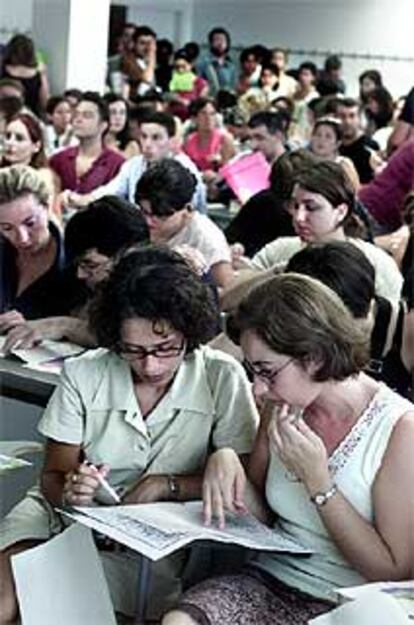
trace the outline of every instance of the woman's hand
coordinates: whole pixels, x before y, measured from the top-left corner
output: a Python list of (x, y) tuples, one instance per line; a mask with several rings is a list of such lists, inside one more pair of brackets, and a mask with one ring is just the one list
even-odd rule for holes
[(0, 333), (4, 333), (17, 326), (25, 322), (25, 318), (21, 313), (16, 310), (11, 310), (0, 315)]
[(41, 333), (32, 322), (27, 322), (13, 327), (8, 333), (3, 347), (4, 353), (9, 353), (14, 349), (25, 349), (32, 348), (39, 344), (44, 338)]
[(217, 518), (219, 528), (223, 529), (225, 525), (225, 509), (235, 513), (246, 513), (247, 509), (244, 500), (244, 495), (246, 484), (246, 477), (244, 469), (239, 458), (234, 450), (230, 448), (224, 448), (217, 451), (210, 456), (205, 471), (203, 483), (203, 511), (204, 521), (206, 525), (210, 524), (213, 517)]
[(68, 210), (76, 208), (85, 208), (92, 200), (89, 193), (84, 195), (68, 190), (64, 190), (59, 194), (58, 199), (62, 207), (63, 208)]
[(306, 424), (301, 415), (297, 415), (288, 404), (283, 404), (281, 411), (270, 421), (268, 432), (270, 444), (279, 456), (286, 468), (294, 474), (305, 486), (311, 495), (329, 489), (332, 483), (329, 472), (327, 451), (321, 438)]
[(67, 317), (48, 317), (50, 318), (39, 319), (27, 321), (14, 327), (8, 332), (3, 348), (4, 352), (8, 353), (14, 349), (26, 349), (34, 347), (46, 339), (57, 340), (62, 340), (67, 334), (75, 320)]
[(75, 470), (66, 473), (63, 491), (63, 499), (64, 503), (71, 505), (87, 506), (92, 504), (96, 492), (100, 486), (100, 477), (104, 478), (108, 475), (109, 471), (108, 465), (102, 465), (98, 468), (85, 462), (77, 466)]
[(245, 253), (245, 247), (240, 243), (238, 242), (231, 245), (230, 247), (232, 259), (232, 263), (233, 269), (238, 270), (244, 266), (243, 260)]
[(187, 244), (173, 246), (173, 250), (182, 256), (185, 260), (197, 274), (199, 276), (201, 276), (208, 271), (209, 267), (207, 262), (203, 254), (196, 248)]

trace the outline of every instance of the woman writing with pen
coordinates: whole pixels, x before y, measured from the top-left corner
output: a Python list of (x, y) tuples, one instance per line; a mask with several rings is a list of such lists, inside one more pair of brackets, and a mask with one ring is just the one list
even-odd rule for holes
[[(32, 489), (0, 524), (0, 578), (0, 623), (12, 622), (18, 615), (10, 562), (11, 555), (46, 540), (61, 530), (65, 522), (53, 507), (65, 505), (95, 505), (99, 503), (115, 503), (104, 483), (108, 482), (125, 504), (201, 498), (202, 474), (209, 451), (229, 446), (242, 456), (250, 452), (255, 434), (257, 415), (247, 378), (241, 366), (229, 356), (203, 346), (217, 330), (217, 313), (214, 296), (181, 256), (167, 249), (149, 247), (129, 252), (117, 263), (105, 285), (91, 306), (90, 325), (101, 349), (66, 363), (58, 386), (39, 425), (39, 430), (47, 439), (45, 460), (40, 488)], [(115, 610), (128, 616), (135, 613), (139, 554), (114, 551), (102, 555)], [(179, 578), (185, 559), (180, 554), (162, 561), (153, 571), (153, 583), (148, 600), (150, 617), (156, 616), (180, 589)]]

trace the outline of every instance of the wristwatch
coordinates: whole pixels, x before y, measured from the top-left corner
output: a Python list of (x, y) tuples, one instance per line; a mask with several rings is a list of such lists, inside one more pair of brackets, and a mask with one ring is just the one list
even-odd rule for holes
[(172, 500), (177, 500), (179, 499), (180, 491), (180, 487), (177, 478), (173, 475), (167, 475), (169, 493)]
[(333, 484), (330, 489), (324, 492), (319, 492), (309, 498), (317, 507), (321, 507), (325, 505), (329, 499), (331, 499), (338, 491), (336, 484)]

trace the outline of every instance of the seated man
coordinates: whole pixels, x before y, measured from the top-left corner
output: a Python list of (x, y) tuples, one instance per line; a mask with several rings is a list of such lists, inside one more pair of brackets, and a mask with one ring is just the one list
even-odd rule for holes
[(119, 173), (111, 182), (97, 189), (93, 193), (82, 196), (76, 193), (67, 194), (62, 201), (72, 207), (82, 207), (105, 195), (116, 195), (134, 202), (135, 190), (137, 183), (147, 168), (149, 164), (162, 158), (171, 157), (179, 162), (195, 176), (197, 182), (192, 203), (194, 208), (202, 213), (206, 212), (206, 190), (199, 171), (189, 157), (182, 152), (176, 152), (176, 125), (173, 117), (166, 113), (148, 111), (140, 121), (139, 140), (142, 154), (133, 157), (123, 164)]
[(104, 100), (96, 92), (85, 92), (76, 106), (73, 119), (73, 133), (79, 142), (78, 146), (65, 148), (50, 158), (50, 165), (56, 176), (58, 184), (61, 190), (68, 190), (80, 193), (89, 193), (94, 189), (109, 182), (118, 172), (125, 159), (119, 153), (104, 146), (103, 137), (108, 128), (109, 116), (108, 108)]
[(217, 286), (222, 288), (233, 279), (230, 250), (223, 233), (207, 216), (199, 214), (193, 210), (192, 201), (196, 184), (195, 177), (184, 167), (173, 159), (163, 159), (149, 168), (142, 176), (136, 187), (135, 201), (140, 207), (142, 214), (148, 225), (151, 241), (155, 243), (164, 243), (169, 247), (190, 246), (202, 254)]
[[(86, 312), (90, 298), (99, 283), (107, 277), (116, 257), (125, 250), (137, 244), (149, 242), (149, 235), (147, 225), (135, 206), (120, 198), (113, 196), (107, 196), (90, 205), (89, 208), (73, 216), (67, 224), (64, 243), (69, 273), (71, 268), (75, 267), (78, 281), (72, 302), (73, 315), (50, 317), (20, 323), (9, 330), (4, 347), (6, 352), (18, 347), (23, 348), (32, 347), (44, 339), (60, 340), (65, 339), (85, 346), (96, 346), (96, 339), (89, 332), (86, 317)], [(73, 284), (72, 275), (68, 275), (69, 283)]]

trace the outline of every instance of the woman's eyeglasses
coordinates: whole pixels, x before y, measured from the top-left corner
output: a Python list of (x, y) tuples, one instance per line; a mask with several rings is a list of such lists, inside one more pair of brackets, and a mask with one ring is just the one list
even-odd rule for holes
[(271, 385), (279, 374), (290, 364), (295, 360), (291, 358), (280, 367), (272, 370), (257, 366), (252, 364), (246, 359), (242, 362), (247, 372), (252, 379), (256, 376), (267, 384)]
[(121, 342), (118, 345), (117, 352), (127, 360), (142, 360), (149, 356), (153, 356), (157, 358), (169, 358), (177, 356), (181, 354), (185, 345), (185, 340), (184, 337), (178, 345), (162, 345), (152, 348), (146, 348), (142, 346), (127, 345)]

